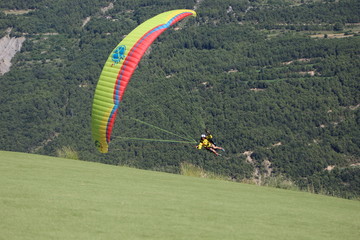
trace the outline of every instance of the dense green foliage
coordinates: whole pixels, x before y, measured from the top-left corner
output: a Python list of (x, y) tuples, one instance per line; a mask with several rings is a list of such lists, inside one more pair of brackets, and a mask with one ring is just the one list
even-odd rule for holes
[[(360, 41), (355, 23), (359, 22), (360, 5), (357, 0), (329, 1), (272, 1), (204, 0), (199, 4), (191, 0), (135, 1), (44, 1), (8, 1), (0, 5), (0, 30), (12, 27), (11, 36), (27, 36), (23, 48), (12, 61), (11, 71), (0, 77), (0, 149), (53, 155), (65, 146), (70, 146), (78, 152), (81, 159), (177, 173), (181, 163), (186, 161), (197, 165), (208, 171), (239, 181), (245, 178), (258, 178), (268, 171), (263, 164), (265, 160), (271, 162), (271, 176), (285, 176), (295, 182), (302, 188), (350, 198), (359, 196), (360, 170), (356, 165), (360, 158), (360, 85)], [(139, 23), (163, 11), (179, 8), (193, 8), (196, 3), (198, 18), (185, 20), (166, 32), (152, 45), (151, 50), (142, 60), (129, 85), (115, 126), (109, 154), (102, 155), (96, 152), (91, 139), (90, 126), (92, 97), (103, 63), (114, 46)], [(118, 137), (133, 137), (182, 140), (135, 120), (140, 120), (173, 132), (183, 137), (197, 138), (206, 127), (212, 130), (218, 144), (226, 148), (225, 157), (217, 158), (204, 151), (198, 151), (190, 144), (128, 141)], [(340, 30), (347, 33), (348, 38), (313, 37), (314, 33), (330, 35)], [(28, 13), (16, 15), (4, 13), (13, 9), (32, 9)], [(245, 159), (244, 151), (251, 151), (251, 161)], [(323, 170), (329, 166), (336, 166), (333, 171)], [(100, 8), (111, 6), (106, 12)]]

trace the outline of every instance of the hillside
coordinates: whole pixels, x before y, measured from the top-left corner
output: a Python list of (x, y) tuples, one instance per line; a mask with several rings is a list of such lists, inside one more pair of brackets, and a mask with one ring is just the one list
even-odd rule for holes
[[(188, 162), (237, 182), (253, 182), (259, 185), (267, 185), (275, 179), (291, 183), (304, 190), (352, 199), (360, 197), (360, 42), (359, 38), (360, 4), (358, 0), (253, 0), (169, 0), (150, 2), (145, 0), (123, 1), (78, 0), (38, 1), (25, 1), (9, 0), (0, 2), (0, 33), (6, 39), (8, 29), (12, 29), (9, 38), (26, 39), (12, 60), (10, 70), (0, 77), (0, 149), (5, 150), (56, 156), (61, 149), (69, 147), (78, 153), (79, 159), (179, 174), (181, 163)], [(156, 40), (140, 63), (126, 91), (113, 131), (109, 154), (98, 154), (91, 138), (91, 107), (95, 88), (104, 62), (114, 47), (133, 29), (147, 19), (164, 11), (181, 8), (196, 9), (198, 17), (178, 23)], [(216, 158), (207, 152), (195, 150), (193, 144), (177, 142), (185, 139), (198, 139), (205, 128), (211, 129), (217, 143), (227, 149), (223, 158)], [(158, 142), (149, 139), (163, 140)]]
[(2, 239), (171, 239), (303, 239), (329, 240), (334, 239), (358, 239), (360, 224), (359, 212), (360, 208), (359, 202), (336, 198), (244, 184), (188, 177), (183, 176), (87, 162), (36, 155), (0, 151), (0, 180), (2, 184), (0, 191), (0, 213), (2, 217), (0, 224)]

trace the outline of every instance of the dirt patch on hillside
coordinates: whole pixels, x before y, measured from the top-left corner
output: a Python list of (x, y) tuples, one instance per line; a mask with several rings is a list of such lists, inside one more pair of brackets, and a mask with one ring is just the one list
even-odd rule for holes
[(250, 91), (259, 92), (265, 91), (267, 89), (261, 88), (250, 88)]
[(349, 106), (350, 111), (351, 110), (355, 110), (359, 108), (360, 106), (360, 104), (358, 104), (354, 106)]
[(304, 63), (309, 62), (313, 59), (309, 58), (301, 58), (299, 59), (293, 60), (286, 62), (282, 62), (283, 65), (289, 65), (294, 63), (295, 62), (306, 62)]
[(246, 151), (242, 153), (242, 154), (246, 156), (246, 161), (254, 167), (254, 171), (251, 179), (248, 179), (250, 184), (250, 182), (257, 185), (262, 185), (265, 183), (266, 179), (270, 177), (272, 173), (273, 169), (272, 168), (272, 163), (267, 159), (263, 160), (260, 164), (256, 163), (256, 160), (251, 157), (253, 153), (253, 151)]
[(20, 51), (23, 43), (26, 39), (25, 37), (18, 37), (20, 38), (10, 37), (11, 28), (7, 30), (7, 35), (0, 39), (0, 75), (2, 75), (9, 71), (10, 71), (11, 63), (12, 58), (14, 57), (16, 53)]
[(29, 9), (19, 10), (13, 9), (15, 10), (4, 10), (3, 12), (7, 15), (21, 15), (26, 14), (32, 11), (34, 11), (34, 9)]
[(310, 36), (310, 37), (315, 38), (344, 38), (351, 37), (355, 36), (353, 34), (349, 34), (347, 35), (343, 33), (332, 33), (334, 34), (328, 33), (330, 34), (315, 34)]
[(101, 11), (103, 14), (110, 10), (114, 8), (114, 4), (112, 3), (110, 3), (107, 7), (101, 8)]
[(91, 17), (88, 17), (84, 19), (82, 25), (83, 28), (91, 19)]
[(315, 76), (316, 72), (314, 71), (308, 71), (306, 72), (297, 72), (301, 75), (304, 76), (308, 75), (311, 76)]

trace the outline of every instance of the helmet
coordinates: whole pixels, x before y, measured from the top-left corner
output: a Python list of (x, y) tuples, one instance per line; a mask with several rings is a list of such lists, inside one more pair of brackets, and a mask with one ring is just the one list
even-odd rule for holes
[(207, 136), (204, 134), (201, 135), (202, 139), (203, 138)]

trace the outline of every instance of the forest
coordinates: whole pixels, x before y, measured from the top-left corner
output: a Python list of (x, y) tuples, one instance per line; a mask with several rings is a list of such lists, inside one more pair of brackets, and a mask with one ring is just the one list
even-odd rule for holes
[[(272, 179), (284, 179), (295, 184), (300, 190), (359, 200), (360, 191), (360, 2), (356, 0), (185, 0), (71, 0), (9, 0), (0, 3), (0, 36), (5, 36), (10, 28), (10, 38), (27, 37), (20, 51), (12, 60), (11, 70), (0, 77), (0, 150), (15, 151), (56, 156), (59, 150), (69, 147), (78, 153), (81, 160), (174, 173), (179, 173), (181, 164), (185, 162), (194, 164), (210, 172), (227, 176), (231, 181), (252, 182), (264, 185)], [(129, 32), (148, 18), (172, 9), (195, 9), (197, 17), (180, 22), (159, 37), (144, 56), (133, 76), (121, 104), (113, 132), (109, 154), (100, 154), (93, 145), (91, 137), (91, 109), (95, 88), (104, 63), (111, 51)], [(222, 157), (216, 157), (206, 151), (197, 150), (194, 145), (206, 128), (215, 136), (216, 143), (227, 150)], [(168, 140), (164, 141), (138, 141), (134, 138)], [(178, 143), (184, 139), (192, 139), (195, 143)]]

